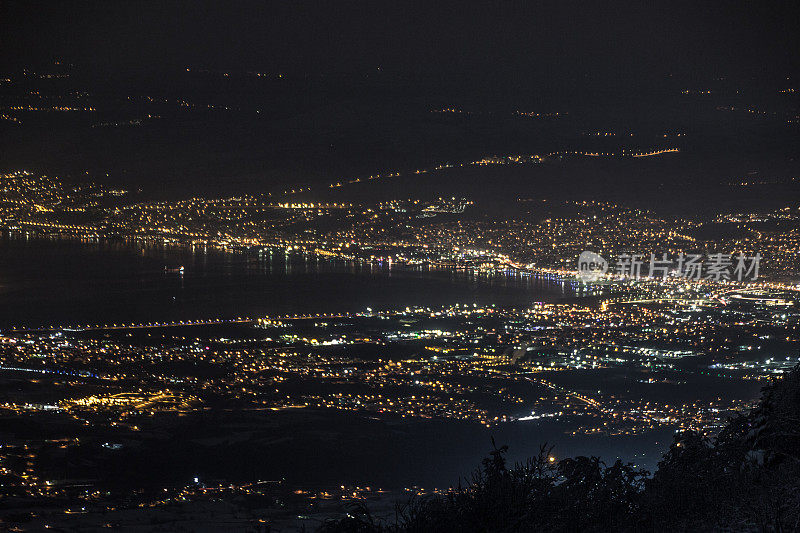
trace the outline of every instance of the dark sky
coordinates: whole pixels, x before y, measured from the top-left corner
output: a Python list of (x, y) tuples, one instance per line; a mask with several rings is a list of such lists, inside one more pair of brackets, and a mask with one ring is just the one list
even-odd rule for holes
[[(679, 141), (685, 166), (670, 173), (712, 181), (757, 169), (765, 173), (794, 173), (798, 164), (798, 94), (780, 90), (797, 87), (800, 68), (800, 2), (761, 1), (611, 2), (347, 2), (343, 1), (39, 2), (0, 0), (0, 73), (14, 82), (0, 84), (0, 107), (25, 107), (55, 101), (62, 105), (95, 106), (93, 113), (18, 113), (21, 122), (0, 121), (0, 165), (92, 179), (156, 193), (225, 195), (240, 191), (282, 190), (288, 184), (328, 183), (338, 179), (495, 155), (583, 151), (645, 150)], [(527, 120), (513, 114), (517, 110), (563, 114), (558, 120)], [(629, 179), (651, 183), (659, 178), (642, 174), (642, 165), (625, 169)], [(616, 131), (621, 136), (605, 139), (586, 136), (591, 131)], [(430, 112), (451, 107), (469, 111), (455, 116)], [(64, 72), (69, 76), (53, 78), (41, 74)], [(665, 133), (683, 135), (665, 140)], [(272, 75), (252, 76), (252, 70)]]
[(781, 76), (800, 67), (800, 17), (797, 2), (694, 1), (690, 2), (504, 2), (500, 3), (432, 2), (300, 2), (53, 2), (3, 1), (0, 13), (2, 60), (9, 67), (56, 58), (98, 68), (151, 69), (187, 65), (224, 69), (256, 69), (315, 74), (322, 72), (361, 72), (379, 68), (405, 76), (496, 76), (509, 80), (588, 74), (617, 81), (672, 73), (696, 76)]

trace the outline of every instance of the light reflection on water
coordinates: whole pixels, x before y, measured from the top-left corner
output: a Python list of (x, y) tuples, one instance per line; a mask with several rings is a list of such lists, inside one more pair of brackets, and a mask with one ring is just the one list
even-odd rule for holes
[[(202, 247), (168, 247), (118, 241), (35, 238), (23, 233), (0, 234), (0, 326), (68, 325), (79, 323), (169, 320), (316, 312), (359, 311), (368, 307), (379, 309), (413, 306), (437, 307), (459, 303), (525, 308), (537, 301), (551, 301), (577, 296), (575, 285), (561, 280), (503, 273), (491, 274), (460, 270), (340, 261), (299, 254), (287, 255), (281, 251), (248, 251), (228, 252)], [(182, 274), (175, 271), (181, 265), (185, 269)]]

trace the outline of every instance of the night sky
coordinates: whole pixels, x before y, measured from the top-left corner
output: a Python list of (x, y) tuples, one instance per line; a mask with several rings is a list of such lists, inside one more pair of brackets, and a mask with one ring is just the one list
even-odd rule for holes
[(380, 68), (403, 76), (460, 76), (473, 82), (540, 83), (555, 75), (594, 76), (609, 83), (671, 73), (692, 76), (742, 76), (783, 75), (799, 67), (798, 5), (794, 2), (496, 2), (479, 3), (445, 2), (432, 6), (422, 2), (109, 2), (49, 3), (7, 1), (2, 3), (2, 63), (16, 65), (59, 58), (103, 69), (138, 69), (150, 71), (165, 67), (196, 65), (209, 68), (277, 70), (302, 74), (368, 72)]
[[(26, 168), (112, 184), (175, 197), (189, 193), (209, 195), (272, 191), (288, 185), (309, 184), (502, 154), (529, 154), (565, 150), (649, 149), (663, 142), (663, 133), (683, 132), (680, 165), (655, 169), (681, 179), (725, 180), (744, 169), (768, 173), (797, 172), (798, 131), (790, 122), (797, 114), (797, 96), (779, 91), (796, 85), (800, 68), (800, 8), (792, 2), (539, 2), (470, 3), (296, 2), (98, 2), (58, 3), (2, 2), (0, 9), (0, 71), (15, 81), (0, 87), (0, 98), (9, 105), (38, 105), (34, 93), (65, 103), (79, 95), (97, 110), (90, 114), (44, 114), (26, 117), (20, 125), (0, 122), (0, 145), (6, 169)], [(589, 142), (585, 132), (611, 130), (636, 134), (627, 146)], [(638, 169), (599, 169), (630, 181), (652, 180), (653, 171)], [(515, 111), (563, 113), (559, 121), (521, 121)], [(97, 128), (98, 124), (121, 123), (157, 115), (140, 128)], [(431, 112), (445, 107), (468, 111), (469, 115), (445, 116)], [(755, 117), (718, 108), (759, 109), (768, 114)], [(40, 73), (68, 73), (67, 79), (40, 79)], [(181, 100), (200, 107), (175, 109)], [(228, 108), (225, 112), (201, 109), (204, 105)]]

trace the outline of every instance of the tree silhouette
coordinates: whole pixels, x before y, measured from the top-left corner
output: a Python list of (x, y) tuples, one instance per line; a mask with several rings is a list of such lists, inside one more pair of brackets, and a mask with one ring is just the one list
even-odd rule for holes
[(800, 367), (795, 367), (785, 378), (764, 388), (760, 402), (751, 412), (731, 418), (717, 436), (711, 439), (690, 431), (677, 434), (652, 476), (618, 460), (609, 467), (597, 457), (568, 458), (556, 463), (552, 458), (552, 448), (543, 444), (535, 457), (509, 468), (506, 460), (507, 446), (497, 447), (492, 439), (492, 449), (468, 480), (444, 494), (413, 498), (398, 507), (392, 522), (372, 517), (365, 505), (359, 506), (342, 519), (330, 521), (321, 528), (328, 532), (425, 532), (632, 531), (800, 531)]

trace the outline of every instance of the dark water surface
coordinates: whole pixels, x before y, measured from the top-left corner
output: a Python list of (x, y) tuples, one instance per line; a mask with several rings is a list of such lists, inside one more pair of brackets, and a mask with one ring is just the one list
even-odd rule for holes
[[(368, 307), (381, 309), (420, 305), (432, 307), (460, 303), (496, 304), (523, 308), (535, 301), (553, 300), (574, 295), (569, 285), (552, 280), (506, 276), (474, 275), (458, 271), (403, 268), (333, 261), (300, 255), (287, 256), (282, 252), (227, 252), (209, 249), (168, 248), (123, 242), (87, 242), (50, 238), (26, 238), (24, 234), (0, 234), (0, 327), (25, 326), (74, 325), (184, 319), (227, 318), (298, 312), (361, 311)], [(184, 274), (164, 270), (185, 266)]]

